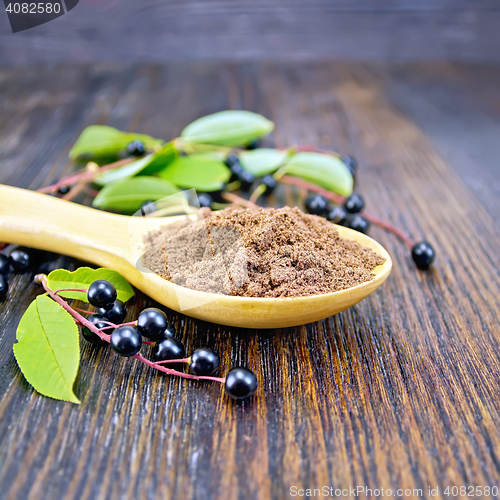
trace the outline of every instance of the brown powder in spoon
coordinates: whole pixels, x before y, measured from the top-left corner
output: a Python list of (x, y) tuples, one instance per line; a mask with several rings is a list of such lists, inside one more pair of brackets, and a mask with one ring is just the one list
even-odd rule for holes
[(168, 225), (146, 237), (146, 252), (143, 258), (144, 266), (176, 284), (196, 290), (230, 295), (252, 297), (291, 297), (315, 295), (347, 289), (373, 279), (371, 272), (377, 266), (382, 264), (385, 260), (371, 250), (341, 238), (333, 225), (321, 217), (305, 214), (297, 208), (284, 207), (280, 209), (237, 210), (229, 208), (218, 212), (204, 212), (204, 220), (192, 221), (188, 219)]

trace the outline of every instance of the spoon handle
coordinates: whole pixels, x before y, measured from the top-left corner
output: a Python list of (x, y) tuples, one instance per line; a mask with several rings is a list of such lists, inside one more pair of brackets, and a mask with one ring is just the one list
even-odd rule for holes
[(72, 256), (103, 266), (111, 266), (118, 259), (130, 260), (130, 244), (128, 226), (129, 217), (103, 212), (44, 194), (28, 190), (8, 186), (0, 185), (0, 242), (13, 243)]

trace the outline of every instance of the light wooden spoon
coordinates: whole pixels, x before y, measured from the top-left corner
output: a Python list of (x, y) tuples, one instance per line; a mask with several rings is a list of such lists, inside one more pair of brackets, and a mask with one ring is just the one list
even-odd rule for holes
[[(144, 233), (144, 221), (139, 217), (129, 217), (100, 211), (32, 191), (0, 185), (0, 241), (7, 242), (64, 254), (118, 271), (132, 284), (157, 301), (170, 308), (196, 318), (220, 324), (249, 328), (279, 328), (299, 325), (323, 319), (346, 309), (364, 299), (381, 285), (391, 272), (392, 262), (388, 253), (380, 244), (362, 233), (340, 226), (336, 226), (341, 236), (370, 248), (385, 259), (385, 263), (374, 269), (375, 279), (346, 290), (321, 295), (293, 298), (252, 298), (228, 296), (201, 292), (178, 286), (150, 272), (142, 272), (136, 267), (138, 250), (131, 247), (130, 232)], [(157, 219), (148, 219), (148, 224), (162, 224), (179, 220), (180, 216)], [(137, 242), (140, 247), (139, 236)]]

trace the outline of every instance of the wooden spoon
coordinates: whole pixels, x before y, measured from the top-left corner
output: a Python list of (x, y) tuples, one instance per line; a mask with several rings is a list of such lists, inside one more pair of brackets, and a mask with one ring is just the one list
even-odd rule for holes
[[(140, 217), (129, 217), (100, 211), (43, 194), (27, 190), (0, 185), (0, 241), (14, 243), (67, 255), (118, 271), (132, 284), (157, 301), (170, 308), (196, 318), (220, 324), (249, 328), (279, 328), (299, 325), (323, 319), (346, 309), (364, 299), (381, 285), (391, 272), (392, 262), (388, 253), (380, 244), (362, 233), (340, 226), (336, 226), (341, 236), (346, 239), (355, 241), (386, 259), (384, 264), (374, 269), (374, 279), (349, 289), (332, 293), (296, 298), (252, 298), (228, 296), (201, 292), (178, 286), (150, 272), (141, 272), (136, 266), (144, 232), (145, 221)], [(150, 229), (156, 224), (165, 225), (183, 217), (157, 218), (148, 218), (147, 222)]]

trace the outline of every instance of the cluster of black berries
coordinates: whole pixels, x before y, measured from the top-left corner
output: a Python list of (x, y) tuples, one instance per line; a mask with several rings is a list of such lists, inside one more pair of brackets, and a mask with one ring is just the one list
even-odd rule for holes
[(308, 213), (321, 216), (336, 224), (345, 226), (358, 231), (362, 232), (366, 234), (369, 229), (369, 223), (360, 213), (364, 207), (364, 201), (360, 194), (354, 193), (346, 199), (344, 205), (336, 205), (332, 204), (322, 196), (315, 193), (310, 193), (305, 200), (305, 208)]
[[(257, 178), (241, 166), (240, 161), (237, 155), (231, 154), (226, 158), (225, 162), (231, 172), (231, 176), (228, 183), (232, 183), (238, 181), (240, 185), (240, 190), (246, 193), (260, 185), (264, 185), (265, 189), (262, 194), (264, 196), (269, 196), (274, 190), (277, 184), (276, 181), (272, 175), (266, 175), (261, 178)], [(222, 191), (217, 191), (215, 192), (204, 192), (198, 193), (198, 200), (201, 207), (211, 207), (214, 202), (224, 202), (223, 198), (221, 197)], [(250, 145), (247, 149), (251, 149)]]
[[(114, 351), (121, 356), (128, 357), (136, 355), (141, 350), (143, 337), (154, 343), (153, 356), (155, 361), (181, 360), (186, 358), (186, 351), (182, 342), (175, 337), (175, 333), (164, 312), (155, 308), (148, 308), (139, 313), (136, 326), (128, 325), (123, 325), (116, 328), (110, 326), (107, 322), (118, 324), (124, 320), (127, 313), (125, 305), (117, 299), (117, 293), (115, 287), (109, 282), (105, 280), (97, 280), (92, 283), (88, 290), (88, 300), (90, 304), (98, 308), (97, 312), (86, 318), (105, 334), (110, 335), (110, 344)], [(230, 370), (226, 378), (225, 390), (228, 395), (236, 399), (244, 399), (254, 394), (257, 388), (257, 379), (254, 373), (246, 368), (238, 367)], [(189, 358), (189, 371), (195, 376), (207, 376), (213, 374), (220, 366), (220, 356), (210, 348), (198, 348), (192, 352)], [(106, 343), (90, 329), (85, 327), (82, 332), (85, 339), (94, 344), (101, 345)]]
[[(305, 200), (305, 207), (307, 212), (319, 216), (325, 217), (330, 221), (336, 224), (348, 227), (361, 232), (367, 234), (370, 226), (369, 222), (361, 213), (365, 205), (363, 197), (357, 193), (351, 194), (345, 201), (343, 205), (338, 205), (332, 204), (322, 196), (312, 192)], [(425, 240), (414, 245), (412, 249), (412, 258), (419, 269), (427, 270), (435, 259), (435, 252), (432, 246)], [(355, 178), (357, 167), (357, 161), (351, 156), (345, 156), (341, 159)]]
[(266, 175), (261, 178), (257, 178), (243, 168), (237, 155), (231, 154), (226, 159), (226, 164), (229, 168), (231, 172), (231, 177), (229, 181), (230, 182), (240, 181), (240, 189), (244, 192), (249, 192), (253, 186), (263, 185), (265, 187), (264, 196), (269, 196), (274, 190), (276, 186), (276, 181), (272, 175)]
[(10, 269), (17, 273), (23, 273), (30, 269), (35, 258), (35, 251), (29, 248), (20, 246), (13, 249), (8, 257), (0, 253), (0, 301), (4, 300), (7, 294), (9, 286), (8, 281), (8, 276)]

